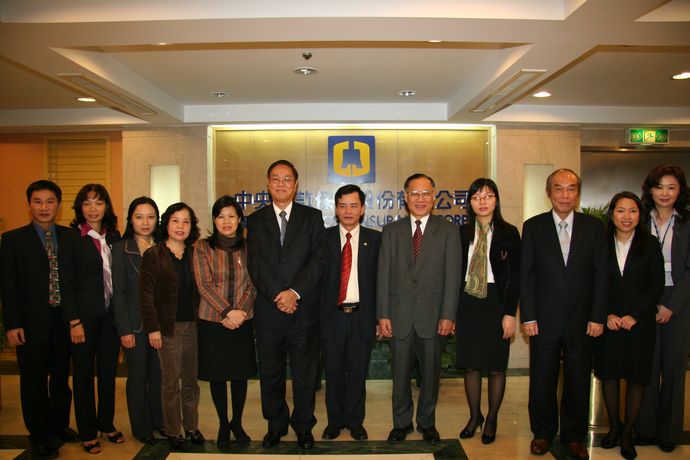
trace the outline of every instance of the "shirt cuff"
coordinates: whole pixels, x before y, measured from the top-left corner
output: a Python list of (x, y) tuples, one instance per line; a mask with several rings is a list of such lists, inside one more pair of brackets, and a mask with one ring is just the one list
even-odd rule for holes
[(290, 288), (289, 290), (293, 292), (297, 297), (298, 300), (301, 300), (301, 298), (300, 294), (296, 291), (294, 289)]

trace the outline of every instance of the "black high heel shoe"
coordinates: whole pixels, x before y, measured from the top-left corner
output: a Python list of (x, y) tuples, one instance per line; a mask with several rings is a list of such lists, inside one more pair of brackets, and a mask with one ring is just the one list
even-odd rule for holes
[(634, 442), (630, 433), (624, 434), (621, 437), (621, 445), (620, 452), (621, 456), (627, 460), (632, 460), (636, 458), (637, 454)]
[(611, 428), (609, 432), (603, 437), (600, 443), (600, 447), (604, 449), (612, 449), (617, 445), (620, 434), (618, 429)]
[(462, 439), (467, 439), (473, 437), (477, 428), (482, 429), (484, 421), (484, 416), (481, 414), (477, 421), (473, 424), (471, 418), (470, 420), (462, 431), (460, 432), (459, 437)]
[(229, 423), (221, 423), (219, 429), (216, 444), (219, 450), (225, 450), (229, 449), (230, 445), (230, 427)]
[[(482, 443), (486, 445), (490, 444), (494, 442), (496, 438), (497, 424), (496, 422), (486, 421), (483, 432), (481, 438)], [(488, 433), (489, 427), (493, 427), (493, 433), (491, 434)]]
[(238, 444), (243, 445), (247, 445), (251, 442), (251, 438), (249, 436), (244, 430), (242, 426), (239, 422), (232, 421), (230, 424), (230, 428)]

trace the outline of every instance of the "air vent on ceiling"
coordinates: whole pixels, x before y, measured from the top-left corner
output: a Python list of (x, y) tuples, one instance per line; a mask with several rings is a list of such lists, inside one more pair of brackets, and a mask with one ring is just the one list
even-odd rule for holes
[(500, 105), (507, 105), (517, 94), (522, 89), (541, 75), (547, 70), (537, 69), (523, 69), (497, 89), (492, 92), (471, 110), (472, 112), (479, 113), (485, 112), (493, 109)]
[(156, 112), (150, 108), (122, 94), (118, 93), (87, 77), (79, 73), (67, 74), (63, 73), (57, 75), (82, 92), (95, 98), (104, 105), (120, 110), (128, 114), (138, 117), (143, 117), (156, 115)]

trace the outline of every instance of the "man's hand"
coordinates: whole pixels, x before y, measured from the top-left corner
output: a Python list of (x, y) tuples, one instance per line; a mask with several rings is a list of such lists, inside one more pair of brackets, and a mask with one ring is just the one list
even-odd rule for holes
[(438, 325), (438, 334), (442, 336), (446, 336), (450, 334), (453, 330), (455, 322), (450, 320), (444, 319), (440, 319)]
[(162, 348), (162, 336), (160, 331), (157, 331), (149, 333), (149, 342), (152, 348), (158, 350)]
[(392, 325), (390, 319), (379, 319), (378, 326), (380, 332), (383, 337), (392, 337), (393, 333), (392, 329)]
[(658, 306), (657, 304), (658, 311), (656, 315), (656, 322), (660, 324), (665, 324), (669, 322), (673, 314), (672, 310), (664, 306), (659, 304)]
[(503, 334), (503, 339), (510, 339), (514, 335), (516, 327), (516, 321), (514, 316), (504, 315), (502, 320)]
[(600, 336), (603, 332), (603, 324), (591, 322), (588, 322), (587, 327), (587, 335), (588, 335), (592, 337), (596, 337)]
[(274, 299), (278, 309), (284, 312), (284, 313), (291, 314), (295, 312), (297, 308), (297, 302), (298, 298), (296, 293), (289, 289), (280, 292)]
[(621, 318), (621, 327), (626, 330), (631, 330), (633, 326), (637, 323), (636, 319), (630, 315), (626, 315)]
[(532, 337), (530, 336), (535, 336), (539, 334), (539, 331), (538, 324), (535, 320), (534, 322), (524, 323), (523, 326), (523, 330), (526, 335)]
[(618, 316), (613, 314), (609, 314), (607, 318), (607, 328), (613, 331), (617, 331), (620, 329), (621, 325), (621, 318)]
[(15, 328), (17, 329), (6, 330), (6, 334), (9, 344), (13, 346), (22, 346), (25, 342), (25, 336), (23, 328)]
[(85, 342), (85, 332), (83, 324), (78, 320), (74, 320), (70, 322), (70, 334), (71, 340), (73, 344), (79, 344)]
[(133, 334), (128, 334), (120, 337), (122, 347), (126, 349), (131, 349), (135, 347), (135, 335)]

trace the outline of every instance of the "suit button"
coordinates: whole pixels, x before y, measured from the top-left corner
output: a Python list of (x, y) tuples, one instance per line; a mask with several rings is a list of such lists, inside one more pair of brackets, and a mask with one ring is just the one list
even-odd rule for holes
[(282, 263), (286, 263), (286, 259), (281, 259), (281, 261)]

